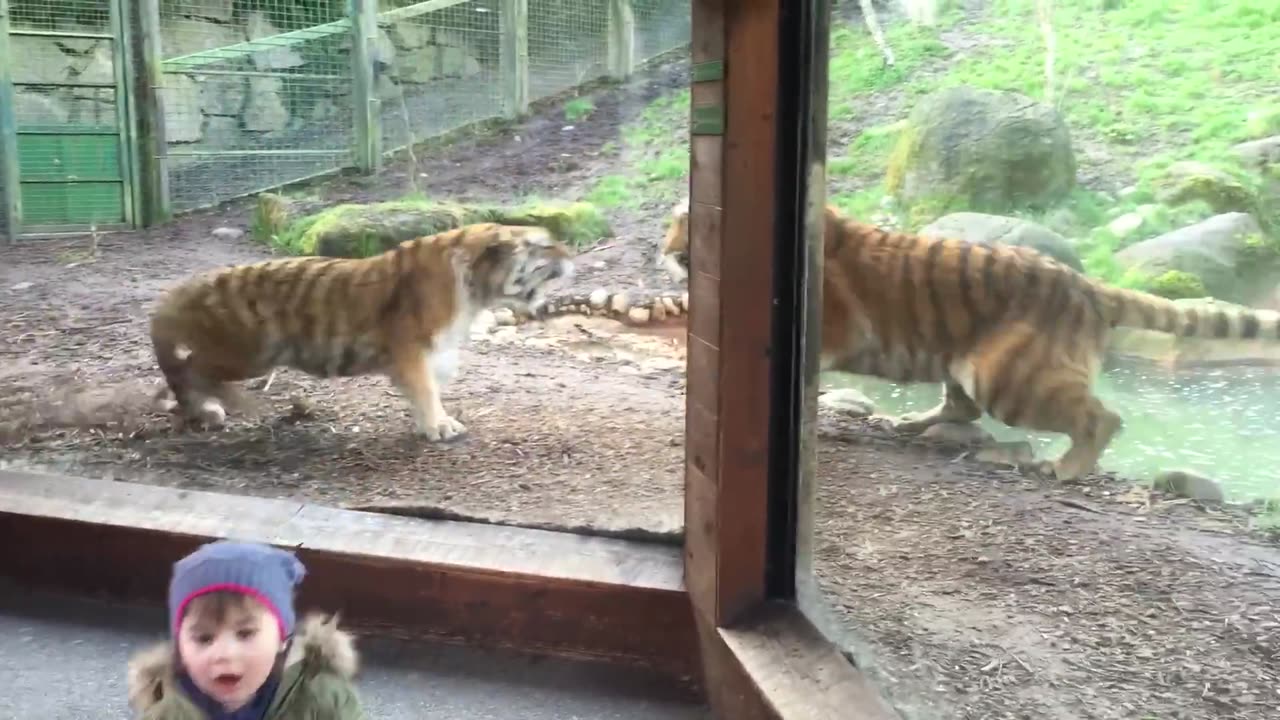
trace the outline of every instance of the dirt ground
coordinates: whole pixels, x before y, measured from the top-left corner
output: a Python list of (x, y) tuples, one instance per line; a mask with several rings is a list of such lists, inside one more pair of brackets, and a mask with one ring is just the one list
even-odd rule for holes
[[(437, 514), (583, 529), (671, 534), (682, 526), (684, 359), (680, 328), (643, 335), (604, 320), (573, 317), (479, 334), (463, 357), (462, 372), (444, 400), (471, 431), (461, 442), (431, 446), (412, 438), (404, 403), (380, 377), (322, 382), (285, 370), (219, 433), (176, 432), (148, 403), (159, 380), (145, 335), (146, 312), (161, 289), (192, 271), (266, 256), (253, 242), (212, 237), (214, 227), (248, 228), (248, 201), (183, 217), (160, 229), (104, 236), (93, 248), (85, 238), (33, 242), (0, 252), (0, 463), (104, 478), (385, 509), (408, 505)], [(1065, 488), (957, 459), (956, 449), (899, 439), (868, 424), (823, 417), (814, 563), (819, 584), (839, 626), (855, 632), (852, 655), (911, 718), (1280, 718), (1280, 543), (1249, 528), (1249, 512), (1160, 499), (1105, 475)], [(548, 198), (573, 194), (598, 175), (619, 170), (605, 143), (653, 97), (686, 81), (688, 65), (678, 62), (596, 99), (597, 113), (569, 131), (557, 111), (533, 118), (513, 131), (421, 154), (414, 169), (400, 163), (376, 179), (344, 178), (312, 190), (326, 200), (368, 200), (403, 194), (412, 173), (420, 190), (461, 199), (509, 199), (513, 185)], [(667, 208), (656, 204), (612, 217), (618, 237), (587, 257), (574, 290), (673, 287), (652, 265), (650, 250)]]

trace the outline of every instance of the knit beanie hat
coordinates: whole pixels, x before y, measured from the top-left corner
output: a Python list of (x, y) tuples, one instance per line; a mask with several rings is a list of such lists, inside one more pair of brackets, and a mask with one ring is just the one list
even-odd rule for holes
[(293, 590), (305, 575), (305, 566), (291, 553), (265, 544), (228, 541), (216, 541), (202, 546), (194, 552), (175, 563), (169, 589), (168, 602), (170, 626), (176, 637), (187, 606), (196, 596), (215, 591), (231, 591), (248, 595), (264, 605), (276, 617), (282, 641), (292, 635), (295, 621)]

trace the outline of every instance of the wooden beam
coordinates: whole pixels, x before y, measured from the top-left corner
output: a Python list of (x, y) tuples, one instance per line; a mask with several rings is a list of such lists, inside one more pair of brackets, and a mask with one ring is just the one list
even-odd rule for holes
[(500, 0), (500, 72), (503, 89), (503, 113), (508, 118), (521, 118), (529, 111), (530, 97), (530, 60), (528, 48), (528, 23), (529, 17), (528, 0)]
[(452, 521), (430, 521), (277, 500), (61, 476), (2, 471), (0, 477), (0, 574), (22, 583), (76, 593), (98, 594), (125, 601), (163, 603), (172, 563), (202, 543), (226, 536), (294, 549), (309, 570), (300, 591), (299, 607), (341, 611), (345, 623), (369, 632), (611, 662), (652, 669), (693, 692), (699, 687), (700, 669), (693, 617), (682, 583), (679, 549), (667, 546), (557, 532)]
[(737, 627), (717, 629), (711, 643), (722, 656), (720, 682), (710, 690), (714, 695), (713, 706), (725, 707), (730, 713), (723, 717), (763, 717), (781, 720), (826, 720), (832, 718), (846, 718), (850, 720), (900, 720), (899, 716), (880, 695), (874, 686), (790, 603), (768, 603)]
[[(686, 436), (686, 574), (693, 604), (715, 627), (726, 625), (765, 599), (766, 502), (768, 494), (773, 235), (775, 195), (775, 111), (777, 100), (777, 32), (780, 4), (775, 0), (704, 0), (693, 3), (693, 107), (694, 129), (691, 167), (689, 361)], [(721, 131), (712, 118), (722, 116)]]

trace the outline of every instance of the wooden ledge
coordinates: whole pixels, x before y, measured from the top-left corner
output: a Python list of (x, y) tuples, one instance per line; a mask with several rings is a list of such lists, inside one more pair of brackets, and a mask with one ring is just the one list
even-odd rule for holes
[(295, 550), (309, 571), (300, 589), (299, 607), (341, 611), (344, 625), (368, 632), (645, 666), (697, 690), (700, 674), (696, 629), (684, 585), (681, 548), (618, 539), (454, 521), (413, 519), (288, 501), (44, 474), (0, 470), (0, 574), (24, 584), (133, 602), (163, 603), (172, 563), (204, 542), (225, 537), (270, 543)]
[(753, 720), (831, 720), (902, 720), (866, 677), (837, 650), (794, 605), (769, 602), (748, 621), (730, 628), (711, 628), (702, 624), (704, 650), (719, 660), (719, 667), (708, 671), (716, 678), (708, 687), (713, 705), (722, 716)]

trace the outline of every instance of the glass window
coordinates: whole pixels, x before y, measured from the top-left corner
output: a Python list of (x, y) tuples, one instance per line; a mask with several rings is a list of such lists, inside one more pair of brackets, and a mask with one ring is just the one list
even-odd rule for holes
[(1247, 0), (1210, 3), (1051, 1), (877, 4), (847, 0), (831, 7), (823, 244), (820, 325), (807, 331), (821, 364), (807, 376), (821, 394), (809, 415), (812, 473), (802, 478), (797, 586), (801, 607), (907, 717), (1269, 718), (1280, 712), (1274, 641), (1280, 557), (1275, 541), (1280, 493), (1280, 320), (1280, 164), (1280, 77), (1270, 48), (1280, 43), (1276, 6)]
[[(674, 546), (682, 523), (683, 323), (689, 306), (683, 280), (655, 259), (673, 208), (688, 193), (690, 0), (288, 0), (143, 2), (122, 20), (127, 1), (92, 0), (58, 3), (6, 0), (0, 52), (20, 59), (0, 81), (16, 100), (1, 127), (20, 163), (0, 162), (0, 222), (25, 236), (0, 267), (3, 322), (0, 434), (7, 466), (382, 511), (606, 532), (640, 529)], [(165, 292), (209, 269), (308, 255), (372, 258), (406, 240), (488, 220), (549, 227), (577, 260), (572, 278), (509, 275), (508, 289), (545, 291), (546, 305), (528, 306), (517, 293), (482, 299), (465, 318), (443, 278), (412, 300), (430, 304), (419, 341), (437, 348), (392, 368), (386, 338), (404, 334), (410, 313), (382, 312), (398, 289), (390, 282), (362, 288), (334, 272), (327, 292), (275, 272), (281, 295), (211, 299), (244, 314), (245, 324), (202, 326), (198, 302), (176, 312), (169, 341), (194, 352), (171, 377), (208, 385), (178, 413), (148, 338), (150, 316)], [(129, 108), (134, 69), (154, 59), (160, 135), (130, 130), (151, 95)], [(136, 201), (163, 205), (170, 214), (154, 232), (131, 229)], [(157, 57), (132, 57), (136, 33), (146, 33)], [(66, 231), (55, 251), (31, 232)], [(485, 277), (488, 258), (470, 257), (473, 278)], [(274, 326), (314, 333), (282, 340)]]

